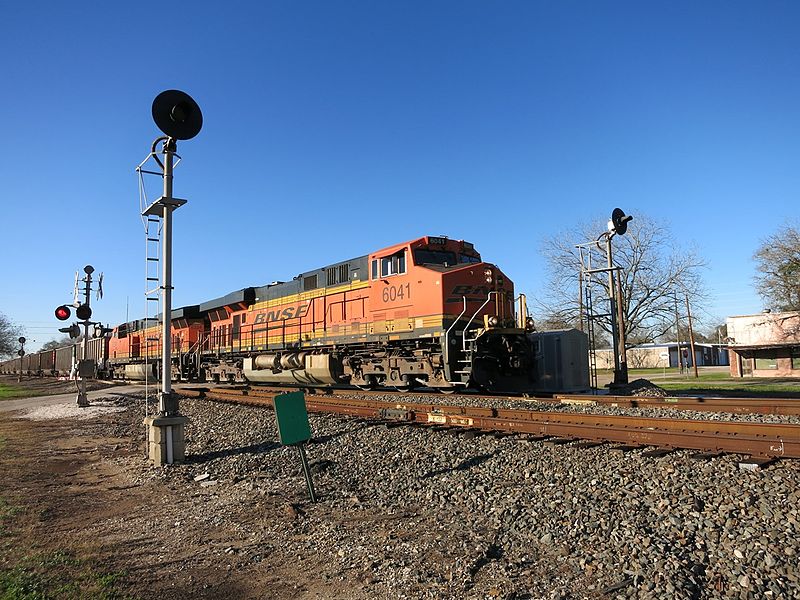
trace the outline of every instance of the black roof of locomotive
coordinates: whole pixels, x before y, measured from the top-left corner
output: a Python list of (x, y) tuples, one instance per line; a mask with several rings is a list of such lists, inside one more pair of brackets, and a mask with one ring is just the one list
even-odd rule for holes
[[(348, 265), (348, 281), (358, 280), (362, 281), (368, 279), (368, 256), (361, 256), (328, 265), (322, 268), (302, 273), (287, 282), (275, 282), (255, 288), (255, 302), (263, 302), (315, 289), (327, 287), (327, 273), (329, 269), (337, 269), (343, 265)], [(316, 285), (306, 290), (304, 284), (305, 280), (316, 276)], [(339, 281), (336, 285), (343, 283)]]
[(248, 287), (243, 289), (232, 292), (222, 297), (207, 301), (199, 305), (199, 311), (203, 313), (230, 305), (243, 304), (250, 305), (256, 300), (255, 287)]

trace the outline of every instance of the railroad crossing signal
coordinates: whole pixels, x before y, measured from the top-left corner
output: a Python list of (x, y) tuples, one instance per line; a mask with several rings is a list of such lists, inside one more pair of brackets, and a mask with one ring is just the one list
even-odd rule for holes
[(97, 338), (101, 338), (114, 330), (111, 328), (104, 327), (100, 324), (97, 324), (94, 328), (93, 333), (93, 337)]
[(59, 332), (68, 334), (70, 338), (76, 338), (80, 336), (80, 327), (77, 323), (73, 323), (71, 326), (63, 328), (59, 328)]
[(71, 311), (69, 307), (65, 305), (61, 305), (55, 309), (55, 315), (58, 320), (64, 321), (69, 319), (71, 315)]
[(76, 308), (76, 317), (81, 320), (86, 321), (90, 319), (92, 315), (91, 307), (87, 304), (82, 304)]

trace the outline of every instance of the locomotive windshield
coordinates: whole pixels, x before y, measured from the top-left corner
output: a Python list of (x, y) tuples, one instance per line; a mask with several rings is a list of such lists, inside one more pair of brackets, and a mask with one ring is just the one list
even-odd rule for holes
[(414, 256), (415, 264), (420, 265), (428, 264), (429, 265), (456, 266), (457, 264), (455, 252), (450, 251), (430, 250), (422, 249), (416, 249), (414, 252)]

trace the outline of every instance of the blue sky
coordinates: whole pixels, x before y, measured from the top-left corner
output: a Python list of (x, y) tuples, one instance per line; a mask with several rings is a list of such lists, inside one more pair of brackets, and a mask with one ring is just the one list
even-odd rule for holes
[(0, 175), (6, 252), (0, 311), (24, 326), (35, 347), (56, 335), (55, 306), (71, 300), (74, 271), (89, 263), (105, 273), (106, 298), (94, 305), (96, 318), (115, 323), (144, 314), (144, 243), (134, 169), (159, 133), (149, 116), (152, 98), (163, 89), (180, 88), (194, 96), (204, 111), (205, 127), (195, 139), (178, 144), (184, 161), (177, 170), (174, 194), (190, 201), (175, 214), (175, 305), (197, 303), (248, 285), (263, 284), (429, 233), (473, 241), (486, 260), (497, 263), (532, 298), (546, 280), (538, 245), (544, 236), (592, 216), (605, 216), (616, 206), (669, 223), (679, 241), (697, 245), (710, 266), (704, 275), (712, 295), (705, 317), (758, 312), (763, 305), (752, 289), (753, 253), (760, 241), (796, 215), (800, 176), (800, 72), (797, 45), (800, 5), (793, 2), (279, 2), (184, 3), (160, 18), (153, 3), (14, 3), (6, 5), (0, 27)]

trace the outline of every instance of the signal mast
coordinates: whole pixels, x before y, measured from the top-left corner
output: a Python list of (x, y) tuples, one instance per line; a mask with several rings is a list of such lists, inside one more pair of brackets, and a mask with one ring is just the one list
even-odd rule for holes
[[(160, 220), (161, 272), (159, 285), (161, 300), (161, 391), (159, 395), (159, 410), (157, 415), (147, 417), (144, 422), (148, 429), (149, 458), (156, 465), (170, 464), (183, 461), (185, 448), (183, 431), (187, 419), (179, 414), (178, 400), (171, 390), (171, 364), (172, 260), (172, 212), (187, 203), (186, 199), (173, 198), (173, 170), (177, 153), (177, 140), (187, 140), (196, 136), (202, 127), (202, 113), (196, 102), (187, 94), (178, 90), (166, 90), (153, 99), (152, 116), (156, 125), (165, 135), (157, 138), (153, 143), (149, 154), (136, 169), (139, 174), (145, 173), (161, 176), (163, 180), (163, 194), (142, 212), (142, 218)], [(159, 171), (150, 171), (143, 168), (151, 159), (159, 166)], [(156, 148), (161, 142), (161, 152)]]
[[(90, 265), (86, 265), (84, 269), (85, 277), (81, 280), (77, 271), (75, 277), (74, 300), (72, 305), (75, 309), (75, 316), (80, 320), (68, 327), (60, 328), (60, 332), (68, 334), (71, 339), (77, 338), (81, 335), (80, 327), (83, 326), (82, 357), (74, 364), (73, 373), (78, 391), (76, 401), (78, 407), (88, 407), (89, 403), (86, 393), (86, 379), (94, 377), (98, 368), (96, 362), (88, 356), (89, 327), (93, 325), (93, 337), (100, 338), (105, 336), (112, 331), (101, 323), (91, 321), (92, 311), (91, 307), (92, 275), (95, 269)], [(62, 322), (71, 318), (71, 308), (67, 305), (60, 305), (55, 310), (55, 317)], [(97, 299), (101, 299), (103, 295), (103, 274), (101, 273), (97, 281)], [(79, 287), (81, 282), (85, 285), (81, 291)]]

